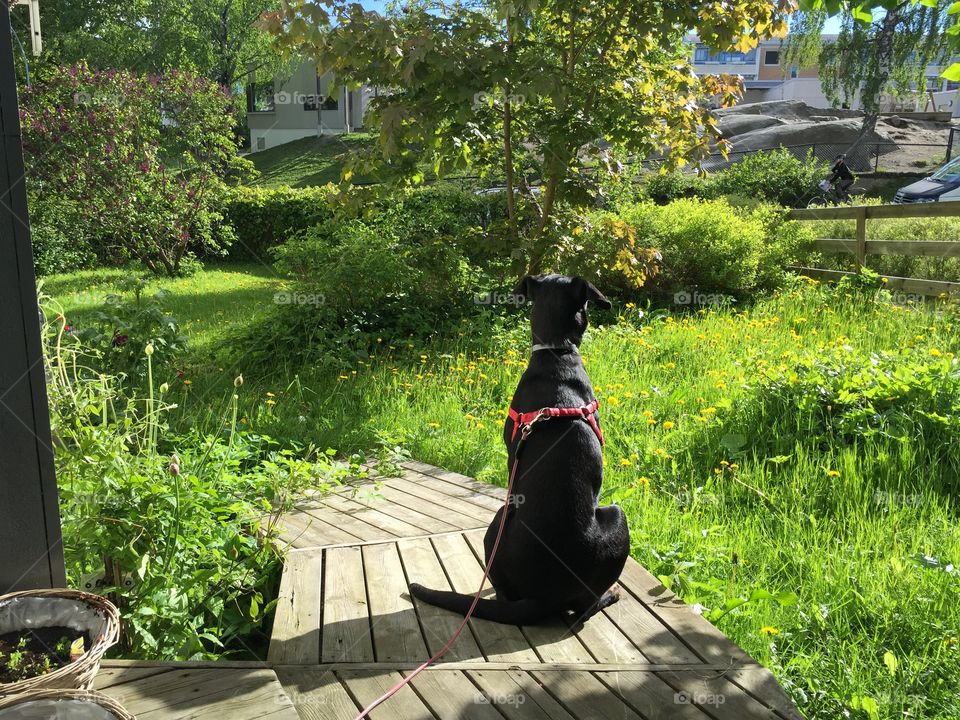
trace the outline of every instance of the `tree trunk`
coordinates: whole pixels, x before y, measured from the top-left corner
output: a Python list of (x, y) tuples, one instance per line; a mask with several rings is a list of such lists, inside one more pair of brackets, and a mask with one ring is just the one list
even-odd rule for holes
[(854, 142), (847, 150), (848, 155), (853, 154), (868, 136), (873, 133), (880, 115), (880, 99), (885, 89), (891, 73), (891, 65), (893, 50), (893, 42), (897, 26), (900, 20), (900, 6), (888, 11), (880, 23), (876, 44), (876, 53), (877, 73), (875, 78), (861, 89), (861, 101), (864, 107), (864, 117), (860, 132)]
[(512, 123), (511, 106), (509, 94), (505, 94), (503, 116), (504, 169), (505, 173), (506, 200), (508, 215), (508, 222), (511, 239), (515, 247), (519, 244), (519, 232), (514, 191), (514, 168), (512, 148)]

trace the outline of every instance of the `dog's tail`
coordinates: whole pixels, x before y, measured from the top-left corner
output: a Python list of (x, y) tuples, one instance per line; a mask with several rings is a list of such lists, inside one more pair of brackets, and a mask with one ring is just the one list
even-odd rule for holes
[[(492, 599), (479, 599), (471, 617), (512, 625), (533, 625), (541, 622), (552, 614), (552, 609), (546, 607), (541, 601), (530, 599), (511, 601)], [(416, 583), (411, 583), (408, 588), (413, 596), (427, 603), (465, 616), (474, 600), (474, 596), (448, 591), (442, 591), (430, 589)]]

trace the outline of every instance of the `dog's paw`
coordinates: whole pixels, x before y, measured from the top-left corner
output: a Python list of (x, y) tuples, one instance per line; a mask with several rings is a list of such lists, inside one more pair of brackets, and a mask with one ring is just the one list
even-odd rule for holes
[(622, 590), (618, 584), (613, 584), (604, 594), (600, 601), (601, 608), (609, 607), (620, 600)]

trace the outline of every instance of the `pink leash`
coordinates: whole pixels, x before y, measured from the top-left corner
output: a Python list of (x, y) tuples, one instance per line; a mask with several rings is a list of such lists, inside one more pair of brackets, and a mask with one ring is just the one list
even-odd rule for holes
[(509, 478), (504, 507), (494, 544), (491, 550), (490, 558), (485, 567), (482, 581), (470, 607), (458, 629), (442, 648), (434, 655), (418, 667), (360, 712), (353, 720), (362, 720), (370, 712), (395, 694), (415, 677), (445, 654), (454, 644), (467, 624), (479, 601), (502, 536), (509, 507), (512, 490), (518, 466), (521, 446), (532, 428), (533, 423), (545, 416), (540, 416), (523, 427), (521, 434), (521, 440), (517, 447), (516, 455)]

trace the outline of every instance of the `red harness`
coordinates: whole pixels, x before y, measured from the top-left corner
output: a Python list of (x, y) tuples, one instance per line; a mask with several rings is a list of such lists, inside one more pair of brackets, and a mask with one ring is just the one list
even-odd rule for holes
[(603, 436), (595, 415), (599, 405), (598, 400), (594, 399), (591, 403), (581, 407), (563, 407), (543, 408), (539, 410), (525, 413), (519, 413), (513, 408), (509, 409), (508, 415), (514, 424), (511, 436), (511, 443), (516, 437), (518, 432), (525, 427), (530, 427), (534, 424), (544, 419), (566, 417), (581, 418), (587, 422), (596, 435), (601, 445), (605, 444)]

